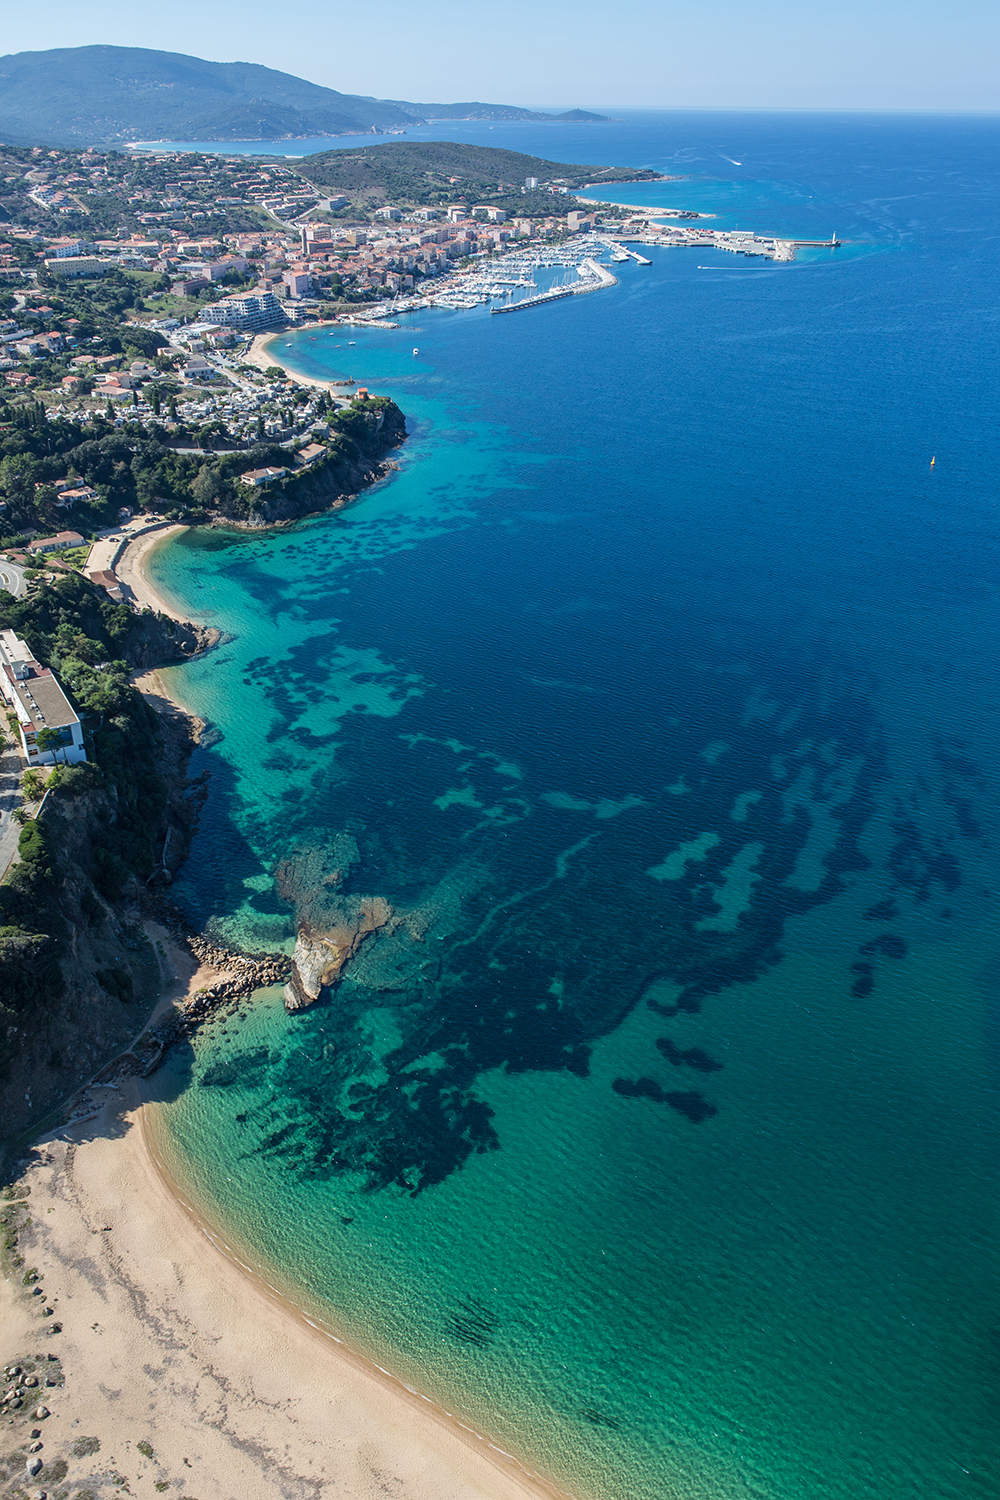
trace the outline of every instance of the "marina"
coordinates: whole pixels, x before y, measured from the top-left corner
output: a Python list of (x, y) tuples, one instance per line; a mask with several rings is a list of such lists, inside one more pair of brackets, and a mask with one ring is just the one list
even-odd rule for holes
[(369, 313), (359, 310), (336, 320), (346, 326), (393, 329), (403, 326), (392, 319), (421, 309), (438, 308), (456, 312), (488, 307), (491, 315), (536, 307), (617, 284), (617, 278), (607, 267), (632, 263), (646, 268), (654, 262), (644, 250), (690, 248), (715, 249), (750, 258), (784, 262), (794, 261), (797, 247), (836, 248), (842, 243), (832, 234), (829, 240), (796, 240), (744, 230), (715, 230), (699, 224), (659, 223), (648, 210), (612, 227), (589, 230), (557, 244), (515, 243), (508, 250), (442, 276), (434, 287), (424, 285), (421, 295), (399, 293), (390, 301), (373, 306)]

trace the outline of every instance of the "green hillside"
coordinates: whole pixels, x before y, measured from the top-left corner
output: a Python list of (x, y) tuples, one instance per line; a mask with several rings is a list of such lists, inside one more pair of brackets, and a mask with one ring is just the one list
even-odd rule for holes
[[(519, 192), (529, 177), (537, 178), (541, 190), (553, 185), (576, 189), (586, 184), (658, 179), (662, 175), (650, 170), (564, 163), (508, 150), (449, 142), (390, 141), (376, 145), (320, 153), (304, 158), (296, 170), (322, 189), (345, 193), (358, 207), (379, 202), (431, 205), (459, 201), (470, 203), (488, 199), (492, 202)], [(544, 196), (548, 207), (554, 207), (550, 194), (531, 194), (533, 199)]]
[[(403, 129), (431, 118), (470, 119), (554, 119), (516, 106), (485, 104), (424, 105), (345, 94), (263, 66), (246, 62), (216, 63), (191, 56), (140, 48), (99, 45), (0, 56), (0, 139), (11, 144), (41, 143), (85, 146), (142, 140), (267, 140)], [(578, 120), (583, 113), (575, 110), (564, 118)]]

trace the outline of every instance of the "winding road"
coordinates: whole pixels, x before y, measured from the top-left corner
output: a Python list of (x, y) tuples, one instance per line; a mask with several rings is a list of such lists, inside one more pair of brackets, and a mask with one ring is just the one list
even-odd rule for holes
[(5, 557), (0, 557), (0, 585), (16, 598), (23, 597), (27, 590), (27, 584), (22, 567), (9, 561)]

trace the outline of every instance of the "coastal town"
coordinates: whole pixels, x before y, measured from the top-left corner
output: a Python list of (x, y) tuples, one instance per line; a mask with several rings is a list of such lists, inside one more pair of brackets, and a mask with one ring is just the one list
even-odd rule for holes
[[(565, 213), (518, 214), (492, 203), (425, 206), (382, 204), (359, 220), (344, 195), (322, 198), (287, 166), (235, 178), (231, 163), (196, 156), (199, 163), (154, 201), (147, 186), (121, 204), (143, 228), (118, 227), (113, 238), (46, 233), (30, 224), (12, 223), (0, 245), (0, 299), (8, 316), (0, 320), (0, 370), (6, 385), (76, 413), (109, 401), (151, 410), (150, 397), (176, 402), (184, 387), (204, 388), (228, 377), (211, 354), (234, 349), (257, 333), (319, 321), (361, 319), (433, 305), (462, 306), (462, 291), (482, 292), (484, 267), (498, 263), (494, 282), (504, 280), (504, 260), (571, 242), (614, 255), (630, 242), (663, 248), (705, 248), (784, 261), (794, 259), (797, 242), (747, 231), (713, 229), (707, 215), (681, 210), (633, 210), (583, 199)], [(87, 284), (110, 280), (120, 291), (121, 312), (133, 332), (145, 331), (151, 352), (169, 345), (168, 368), (139, 359), (124, 365), (96, 334), (83, 338), (78, 303), (87, 296)], [(71, 212), (78, 220), (86, 195), (72, 187), (80, 172), (28, 169), (30, 203), (51, 215)], [(568, 191), (528, 177), (521, 190), (534, 204), (545, 191), (551, 203)], [(234, 208), (255, 210), (263, 222), (251, 230), (229, 227)], [(178, 154), (141, 159), (139, 167), (178, 168), (185, 158)], [(215, 194), (216, 207), (191, 208), (219, 187), (240, 188), (247, 198)], [(110, 172), (104, 165), (90, 169), (92, 179)], [(195, 220), (223, 220), (211, 229)], [(95, 191), (103, 203), (108, 183)], [(272, 179), (285, 185), (276, 196)]]
[[(687, 210), (637, 208), (578, 196), (580, 183), (529, 173), (490, 192), (466, 192), (439, 171), (390, 195), (335, 194), (287, 164), (161, 150), (72, 152), (4, 149), (8, 221), (0, 231), (0, 680), (9, 734), (0, 748), (0, 883), (8, 935), (1, 950), (24, 1036), (7, 1035), (36, 1092), (17, 1100), (19, 1125), (61, 1100), (66, 1131), (107, 1119), (176, 1046), (244, 1022), (254, 990), (287, 979), (286, 1010), (309, 1007), (393, 909), (376, 897), (336, 929), (336, 963), (327, 938), (299, 939), (292, 955), (233, 952), (191, 929), (167, 891), (183, 868), (207, 785), (188, 776), (188, 759), (204, 726), (183, 710), (152, 666), (184, 661), (219, 644), (219, 630), (178, 617), (144, 568), (152, 549), (186, 526), (214, 524), (256, 532), (348, 503), (391, 471), (404, 415), (368, 375), (361, 331), (421, 330), (407, 315), (525, 313), (614, 286), (623, 269), (642, 275), (665, 250), (685, 248), (792, 261), (796, 242), (712, 227), (711, 216)], [(90, 1305), (68, 1260), (56, 1271), (18, 1198), (4, 1219), (27, 1348), (39, 1318), (48, 1346), (9, 1363), (0, 1407), (21, 1473), (60, 1496), (57, 1483), (103, 1484), (99, 1440), (71, 1431), (81, 1420), (108, 1435), (150, 1430), (129, 1455), (129, 1473), (164, 1492), (190, 1464), (188, 1428), (124, 1406), (120, 1429), (110, 1422), (102, 1392), (90, 1400), (78, 1372), (98, 1361), (107, 1320), (129, 1326), (127, 1286), (114, 1270), (92, 1324), (62, 1307)], [(435, 1475), (468, 1474), (472, 1492), (526, 1500), (536, 1493), (532, 1471), (468, 1450), (465, 1432), (425, 1434), (415, 1413), (414, 1500), (451, 1493)], [(70, 1026), (76, 1093), (49, 1028), (65, 982), (47, 957), (69, 922), (73, 931), (72, 994), (96, 1020), (87, 1043)], [(330, 1415), (320, 1400), (286, 1429), (307, 1484), (319, 1483), (329, 1459)], [(134, 1216), (136, 1259), (168, 1264), (164, 1247), (185, 1233), (185, 1216), (167, 1191), (150, 1219)], [(30, 1180), (31, 1203), (62, 1212), (58, 1174), (68, 1161), (61, 1142)], [(293, 1340), (277, 1361), (286, 1370), (301, 1356), (302, 1382), (343, 1378), (327, 1347), (298, 1349)], [(89, 1216), (112, 1220), (99, 1153), (82, 1154), (97, 1170), (83, 1218), (68, 1229), (91, 1254)], [(137, 1033), (126, 1006), (147, 990), (161, 999), (146, 1029)], [(257, 1394), (228, 1402), (233, 1421), (252, 1431), (259, 1411)], [(299, 374), (295, 352), (319, 347), (329, 379)], [(227, 1472), (224, 1440), (210, 1452), (198, 1438), (199, 1486), (210, 1463)], [(133, 1136), (127, 1171), (145, 1171), (146, 1144)], [(157, 1317), (172, 1328), (168, 1280)], [(154, 1357), (139, 1336), (134, 1345), (138, 1368)], [(284, 1337), (280, 1315), (263, 1337)], [(211, 1350), (197, 1377), (210, 1381)], [(342, 1416), (348, 1444), (356, 1418)]]
[[(4, 165), (24, 168), (4, 181), (26, 220), (6, 226), (0, 248), (0, 366), (7, 406), (0, 416), (0, 518), (0, 584), (17, 599), (76, 571), (118, 604), (146, 605), (139, 572), (120, 567), (132, 544), (178, 522), (205, 519), (228, 486), (228, 517), (267, 519), (264, 496), (337, 460), (344, 422), (379, 400), (349, 373), (336, 380), (307, 380), (285, 367), (281, 335), (297, 329), (332, 335), (348, 369), (354, 329), (394, 329), (402, 315), (428, 309), (518, 311), (615, 284), (617, 264), (649, 265), (649, 249), (703, 248), (782, 261), (794, 259), (796, 241), (711, 227), (710, 216), (681, 209), (638, 209), (570, 196), (565, 182), (526, 177), (519, 191), (533, 212), (510, 212), (510, 183), (495, 202), (352, 204), (344, 194), (325, 196), (289, 164), (179, 152), (21, 151), (6, 147)], [(105, 444), (157, 445), (159, 466), (127, 485), (78, 468), (72, 444), (97, 438)], [(35, 462), (31, 500), (24, 501), (30, 461), (19, 433), (39, 421), (59, 428), (71, 462)], [(30, 714), (17, 730), (28, 767), (57, 763), (56, 747), (36, 743)], [(83, 215), (115, 224), (113, 237), (44, 232)], [(168, 454), (187, 464), (187, 481), (163, 485)]]

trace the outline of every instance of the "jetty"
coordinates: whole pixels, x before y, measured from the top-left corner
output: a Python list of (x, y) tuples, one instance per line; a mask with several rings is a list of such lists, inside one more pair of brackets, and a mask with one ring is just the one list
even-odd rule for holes
[(499, 307), (495, 306), (490, 309), (491, 316), (500, 314), (511, 313), (569, 297), (575, 294), (575, 288), (558, 288), (515, 302), (509, 303)]
[(573, 284), (558, 287), (531, 297), (490, 309), (491, 315), (502, 314), (522, 310), (576, 295), (588, 293), (617, 284), (617, 278), (592, 258), (588, 257), (580, 262), (577, 269), (579, 279)]

